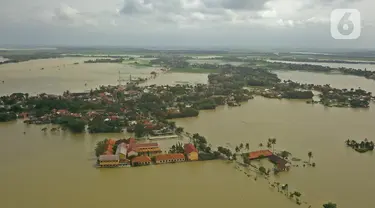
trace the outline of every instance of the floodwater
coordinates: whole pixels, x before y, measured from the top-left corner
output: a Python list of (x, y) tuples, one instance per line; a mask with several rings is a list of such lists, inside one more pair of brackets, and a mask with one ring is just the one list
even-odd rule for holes
[[(127, 136), (123, 134), (80, 134), (40, 132), (44, 126), (26, 125), (19, 121), (0, 124), (0, 155), (2, 167), (0, 169), (0, 199), (4, 208), (18, 208), (22, 207), (39, 208), (93, 207), (93, 208), (118, 206), (123, 202), (115, 199), (125, 199), (126, 206), (135, 207), (192, 207), (191, 203), (196, 203), (198, 207), (273, 207), (286, 208), (301, 207), (308, 208), (307, 203), (299, 206), (276, 191), (269, 188), (266, 180), (260, 178), (255, 181), (234, 168), (233, 164), (221, 161), (198, 162), (152, 166), (148, 167), (115, 169), (96, 169), (91, 166), (95, 163), (93, 150), (96, 142), (105, 138)], [(274, 100), (257, 97), (238, 108), (221, 107), (212, 111), (202, 111), (198, 118), (176, 119), (177, 124), (183, 126), (186, 131), (206, 136), (213, 147), (229, 145), (233, 147), (241, 142), (250, 144), (250, 150), (258, 150), (258, 143), (265, 143), (269, 137), (277, 137), (276, 149), (289, 151), (296, 157), (306, 160), (308, 151), (312, 151), (314, 155), (313, 160), (318, 166), (314, 168), (293, 167), (291, 171), (279, 175), (277, 180), (282, 183), (288, 183), (291, 191), (296, 190), (302, 193), (301, 200), (320, 208), (323, 203), (330, 201), (336, 202), (340, 208), (362, 207), (366, 208), (375, 207), (375, 202), (371, 200), (375, 189), (375, 182), (372, 178), (375, 174), (374, 153), (359, 154), (347, 147), (344, 142), (348, 138), (360, 140), (366, 137), (374, 141), (375, 130), (373, 126), (375, 119), (374, 104), (370, 109), (364, 110), (329, 108), (319, 105), (308, 105), (301, 101)], [(206, 79), (207, 74), (171, 74), (167, 73), (151, 81), (157, 84), (169, 84), (171, 80), (197, 82)], [(80, 79), (78, 73), (70, 83), (67, 75), (59, 85), (51, 85), (51, 91), (58, 91), (68, 88)], [(91, 75), (93, 79), (116, 84), (116, 78), (106, 80), (105, 72)], [(43, 82), (36, 78), (30, 88), (43, 89)], [(165, 140), (160, 143), (164, 150), (176, 142), (175, 140)], [(31, 66), (17, 68), (20, 76)], [(36, 61), (37, 69), (44, 66), (47, 71), (48, 65)], [(81, 71), (82, 63), (73, 69)], [(5, 84), (0, 89), (11, 91)], [(105, 64), (103, 68), (110, 70), (112, 66)], [(50, 73), (50, 77), (63, 75), (56, 73)], [(2, 68), (0, 77), (4, 77), (3, 71), (8, 69)], [(93, 63), (93, 71), (98, 70)], [(357, 83), (364, 81), (359, 77)], [(133, 69), (136, 75), (138, 69)], [(12, 78), (17, 83), (17, 77)]]
[(220, 64), (218, 65), (230, 64), (235, 66), (239, 66), (240, 65), (245, 64), (245, 62), (227, 61), (219, 60), (211, 59), (213, 60), (209, 59), (191, 59), (193, 60), (188, 60), (189, 63), (196, 64)]
[(58, 59), (49, 59), (35, 60), (13, 64), (0, 65), (0, 95), (13, 93), (14, 92), (22, 92), (32, 94), (43, 93), (52, 93), (61, 94), (67, 90), (74, 92), (88, 90), (103, 85), (115, 84), (119, 78), (119, 70), (121, 73), (121, 79), (128, 80), (131, 73), (132, 78), (141, 77), (148, 77), (151, 71), (156, 69), (152, 67), (146, 68), (137, 68), (131, 65), (111, 63), (96, 63), (88, 64), (82, 63), (86, 60), (90, 60), (90, 58), (60, 58)]
[(315, 84), (320, 85), (329, 84), (333, 87), (341, 89), (360, 88), (375, 94), (375, 80), (365, 78), (356, 76), (339, 74), (321, 73), (308, 72), (296, 71), (287, 71), (281, 70), (283, 71), (271, 71), (277, 74), (280, 79), (285, 80), (290, 80), (297, 81), (301, 83)]
[(300, 64), (300, 65), (304, 64), (315, 65), (327, 66), (333, 68), (338, 68), (342, 67), (347, 68), (360, 69), (364, 70), (366, 69), (369, 71), (375, 71), (375, 64), (361, 64), (363, 63), (357, 64), (339, 63), (332, 63), (314, 62), (301, 62), (291, 61), (273, 60), (267, 60), (270, 62), (283, 63), (296, 64)]

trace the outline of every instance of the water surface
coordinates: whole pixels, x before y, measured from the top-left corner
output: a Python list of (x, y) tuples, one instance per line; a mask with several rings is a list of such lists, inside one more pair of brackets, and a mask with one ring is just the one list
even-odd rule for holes
[(305, 62), (291, 61), (273, 60), (267, 60), (270, 62), (281, 63), (298, 64), (303, 65), (301, 64), (318, 65), (325, 66), (333, 68), (341, 68), (339, 67), (358, 69), (365, 70), (365, 69), (369, 71), (375, 71), (375, 64), (363, 64), (361, 63), (357, 64), (339, 63), (333, 63), (315, 62)]
[[(94, 163), (94, 146), (97, 141), (111, 137), (122, 138), (124, 134), (80, 134), (40, 132), (44, 126), (25, 125), (21, 121), (0, 124), (0, 158), (2, 166), (0, 170), (0, 199), (4, 207), (11, 208), (28, 207), (32, 208), (101, 207), (113, 207), (119, 205), (119, 201), (107, 199), (126, 198), (126, 206), (137, 207), (191, 207), (191, 203), (186, 203), (187, 198), (205, 207), (270, 207), (289, 208), (298, 207), (291, 201), (268, 187), (267, 181), (259, 179), (255, 181), (233, 168), (233, 164), (221, 161), (199, 162), (153, 166), (149, 167), (99, 170), (92, 167)], [(277, 137), (276, 149), (289, 151), (296, 157), (306, 160), (308, 151), (312, 151), (314, 155), (313, 160), (317, 164), (316, 168), (293, 168), (289, 173), (281, 173), (277, 180), (289, 184), (291, 190), (301, 191), (304, 200), (317, 207), (328, 201), (337, 202), (340, 208), (367, 207), (375, 207), (375, 202), (371, 199), (375, 189), (375, 181), (371, 179), (375, 176), (374, 153), (360, 154), (345, 146), (344, 141), (349, 138), (358, 140), (366, 137), (373, 140), (375, 118), (374, 105), (369, 109), (326, 108), (320, 105), (308, 105), (301, 101), (274, 100), (257, 97), (240, 107), (231, 108), (221, 107), (212, 111), (202, 111), (198, 118), (177, 119), (176, 123), (192, 133), (199, 133), (207, 137), (213, 147), (229, 145), (233, 147), (241, 143), (249, 142), (251, 151), (259, 149), (258, 144), (263, 143), (270, 137)], [(6, 83), (0, 86), (1, 92), (12, 92), (19, 87), (20, 91), (28, 90), (32, 92), (42, 91), (61, 92), (67, 89), (85, 90), (83, 83), (93, 79), (89, 86), (96, 84), (116, 84), (118, 69), (125, 66), (114, 64), (81, 64), (83, 59), (41, 60), (1, 66), (0, 71), (2, 79), (6, 76)], [(302, 81), (350, 87), (364, 83), (364, 79), (359, 77), (346, 81), (339, 75), (327, 75), (311, 76), (315, 73), (287, 72), (279, 74), (284, 80), (291, 76), (296, 81)], [(207, 74), (168, 73), (150, 81), (150, 84), (172, 84), (177, 81), (198, 82), (207, 82)], [(149, 69), (127, 68), (129, 74), (149, 75)], [(160, 141), (163, 150), (174, 144), (176, 140)], [(51, 79), (56, 80), (49, 86), (44, 86)], [(28, 83), (24, 83), (28, 76), (32, 78)], [(368, 90), (374, 89), (370, 84)], [(74, 65), (77, 60), (80, 64)]]

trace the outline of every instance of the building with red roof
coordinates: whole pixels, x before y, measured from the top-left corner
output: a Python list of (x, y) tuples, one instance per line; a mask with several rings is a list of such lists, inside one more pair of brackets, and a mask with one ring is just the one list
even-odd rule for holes
[(250, 152), (249, 154), (249, 158), (250, 160), (259, 159), (271, 156), (272, 155), (274, 154), (269, 150), (260, 150), (258, 151)]
[(180, 153), (175, 153), (177, 154), (164, 154), (158, 155), (155, 157), (155, 161), (157, 164), (170, 163), (182, 162), (185, 161), (185, 157), (184, 155)]
[(199, 154), (198, 156), (198, 152), (197, 150), (193, 144), (189, 143), (190, 144), (185, 144), (184, 147), (184, 151), (187, 157), (190, 161), (194, 161), (198, 160)]
[(132, 166), (138, 166), (149, 165), (151, 164), (151, 160), (150, 157), (146, 156), (137, 156), (139, 157), (135, 157), (131, 160)]

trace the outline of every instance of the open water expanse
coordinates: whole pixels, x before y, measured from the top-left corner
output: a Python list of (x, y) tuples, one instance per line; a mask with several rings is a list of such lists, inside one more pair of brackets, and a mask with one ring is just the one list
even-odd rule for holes
[(318, 65), (327, 66), (333, 68), (338, 68), (342, 67), (347, 68), (359, 69), (371, 71), (375, 71), (375, 64), (366, 64), (360, 63), (356, 64), (342, 63), (333, 63), (315, 62), (307, 62), (291, 61), (273, 60), (269, 60), (269, 62), (283, 63), (298, 64), (303, 65), (301, 64)]
[[(94, 208), (123, 206), (132, 207), (147, 207), (186, 208), (191, 206), (224, 208), (231, 207), (271, 207), (286, 208), (301, 207), (308, 208), (307, 204), (298, 206), (292, 201), (268, 186), (268, 181), (260, 178), (255, 181), (234, 168), (233, 164), (221, 161), (197, 162), (134, 168), (112, 169), (96, 169), (92, 167), (95, 162), (93, 150), (96, 142), (107, 137), (124, 137), (124, 134), (84, 134), (74, 135), (67, 132), (53, 133), (43, 133), (40, 129), (45, 126), (25, 125), (20, 121), (0, 124), (0, 160), (2, 165), (0, 169), (0, 194), (1, 208), (73, 208), (90, 207)], [(249, 142), (251, 150), (257, 150), (259, 142), (265, 143), (269, 137), (277, 137), (276, 149), (289, 151), (296, 157), (306, 160), (308, 151), (312, 151), (314, 156), (312, 160), (318, 165), (314, 168), (293, 167), (289, 172), (279, 174), (277, 180), (282, 183), (288, 183), (291, 191), (296, 190), (302, 193), (302, 201), (306, 201), (314, 207), (320, 208), (323, 203), (330, 201), (337, 203), (340, 208), (374, 208), (375, 202), (372, 198), (375, 191), (375, 155), (371, 153), (360, 154), (347, 147), (344, 142), (348, 138), (357, 140), (364, 139), (375, 140), (375, 104), (366, 110), (329, 108), (319, 105), (309, 105), (301, 101), (275, 100), (258, 97), (239, 107), (232, 108), (222, 107), (212, 111), (202, 111), (197, 118), (179, 119), (175, 122), (189, 132), (204, 135), (214, 147), (221, 145), (235, 146), (242, 142)], [(17, 92), (41, 93), (39, 92), (61, 93), (65, 90), (80, 91), (101, 85), (113, 84), (117, 83), (119, 69), (133, 76), (148, 76), (153, 68), (136, 68), (119, 64), (83, 64), (84, 58), (66, 58), (58, 59), (38, 60), (16, 64), (0, 65), (0, 79), (6, 82), (0, 85), (0, 94)], [(320, 84), (331, 83), (332, 86), (349, 88), (358, 86), (375, 93), (375, 86), (366, 82), (364, 78), (350, 76), (321, 74), (294, 72), (282, 72), (278, 75), (283, 79)], [(177, 81), (196, 83), (206, 82), (207, 74), (168, 73), (153, 80), (148, 84), (172, 84)], [(165, 150), (177, 141), (167, 140), (160, 143)]]

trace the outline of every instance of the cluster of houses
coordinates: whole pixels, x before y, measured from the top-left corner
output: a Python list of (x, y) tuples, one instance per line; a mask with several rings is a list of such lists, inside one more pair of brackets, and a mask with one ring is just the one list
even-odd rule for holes
[(143, 166), (153, 164), (175, 163), (179, 162), (190, 161), (194, 161), (198, 160), (198, 152), (194, 145), (189, 143), (184, 145), (184, 153), (179, 153), (167, 154), (163, 152), (157, 143), (138, 143), (134, 138), (130, 138), (122, 141), (117, 146), (116, 150), (113, 154), (113, 145), (115, 145), (116, 141), (112, 139), (107, 141), (108, 145), (107, 151), (102, 155), (99, 156), (98, 161), (98, 167), (122, 167), (139, 166)]

